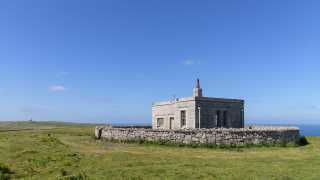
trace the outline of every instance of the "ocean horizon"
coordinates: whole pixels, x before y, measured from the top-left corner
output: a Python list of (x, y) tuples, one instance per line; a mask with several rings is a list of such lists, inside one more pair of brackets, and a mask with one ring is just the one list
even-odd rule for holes
[(298, 127), (299, 127), (300, 131), (300, 134), (306, 136), (320, 136), (320, 125), (294, 125)]
[[(244, 126), (249, 126), (253, 125), (260, 126), (288, 126), (293, 127), (291, 126), (298, 127), (300, 130), (300, 134), (306, 136), (320, 136), (320, 124), (247, 124)], [(114, 123), (110, 122), (112, 123), (106, 123), (116, 126), (151, 126), (151, 124), (149, 123)], [(34, 121), (37, 122), (51, 122), (70, 123), (76, 123), (93, 124), (97, 124), (104, 125), (105, 123), (84, 122), (70, 121)], [(14, 121), (0, 121), (0, 123), (9, 122), (16, 122)], [(20, 121), (15, 121), (18, 122)]]

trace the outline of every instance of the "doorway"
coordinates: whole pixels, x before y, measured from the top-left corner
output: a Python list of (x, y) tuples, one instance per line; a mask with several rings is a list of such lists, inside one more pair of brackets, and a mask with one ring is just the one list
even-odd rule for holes
[(219, 109), (216, 113), (217, 125), (217, 127), (221, 127), (222, 126), (221, 117), (221, 112)]

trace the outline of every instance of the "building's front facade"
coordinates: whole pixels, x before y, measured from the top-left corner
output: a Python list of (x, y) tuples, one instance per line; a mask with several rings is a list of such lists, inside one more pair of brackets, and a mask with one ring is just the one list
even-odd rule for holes
[(163, 102), (153, 103), (152, 110), (152, 129), (172, 129), (195, 128), (214, 128), (218, 127), (231, 128), (244, 128), (244, 100), (234, 99), (215, 98), (205, 97), (202, 96), (202, 90), (200, 86), (199, 80), (197, 80), (197, 84), (193, 91), (193, 96), (191, 97), (181, 98), (170, 101)]

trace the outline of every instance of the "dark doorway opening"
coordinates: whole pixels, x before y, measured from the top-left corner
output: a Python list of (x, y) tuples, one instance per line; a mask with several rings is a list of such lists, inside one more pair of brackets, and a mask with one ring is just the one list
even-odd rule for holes
[(223, 114), (223, 127), (227, 127), (228, 126), (227, 121), (228, 116), (227, 118), (228, 114), (227, 111), (224, 111)]
[(219, 109), (216, 113), (217, 121), (217, 127), (221, 127), (222, 126), (221, 119), (221, 112)]

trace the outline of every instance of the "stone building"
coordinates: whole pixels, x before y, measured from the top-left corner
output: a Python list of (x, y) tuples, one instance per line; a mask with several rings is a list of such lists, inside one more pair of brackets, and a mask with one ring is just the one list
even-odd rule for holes
[(215, 98), (207, 97), (202, 97), (202, 88), (201, 90), (199, 79), (197, 79), (196, 86), (193, 90), (193, 97), (178, 98), (170, 101), (153, 103), (152, 108), (152, 129), (164, 129), (207, 128), (214, 128), (218, 127), (231, 128), (244, 128), (244, 100), (236, 99)]

